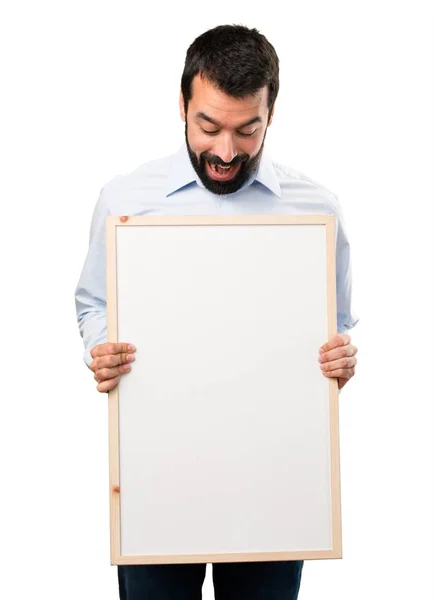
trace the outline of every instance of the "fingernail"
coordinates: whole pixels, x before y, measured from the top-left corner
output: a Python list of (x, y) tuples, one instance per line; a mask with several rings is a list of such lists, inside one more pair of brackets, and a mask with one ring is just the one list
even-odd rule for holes
[(134, 361), (135, 359), (135, 358), (132, 354), (128, 354), (126, 357), (126, 360), (130, 362)]
[(325, 352), (323, 348), (320, 348), (319, 351), (320, 355), (321, 354)]
[(136, 349), (136, 347), (134, 345), (130, 344), (128, 346), (128, 351), (134, 352)]

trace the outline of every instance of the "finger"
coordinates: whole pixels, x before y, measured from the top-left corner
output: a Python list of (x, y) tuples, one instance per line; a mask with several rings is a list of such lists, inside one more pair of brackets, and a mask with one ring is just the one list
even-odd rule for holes
[(131, 364), (125, 364), (119, 365), (113, 368), (105, 368), (97, 370), (94, 376), (94, 378), (97, 382), (101, 382), (110, 379), (131, 371)]
[(334, 371), (338, 369), (349, 369), (353, 367), (358, 363), (356, 357), (344, 357), (346, 358), (341, 358), (337, 360), (331, 361), (321, 365), (321, 369), (323, 372)]
[(100, 392), (107, 392), (113, 389), (118, 383), (120, 379), (120, 376), (113, 378), (100, 383), (97, 386), (97, 390)]
[(354, 356), (357, 352), (357, 348), (350, 344), (343, 346), (334, 349), (327, 352), (321, 353), (318, 358), (319, 362), (324, 363), (339, 359), (339, 358), (348, 357)]
[(354, 376), (355, 372), (355, 367), (348, 369), (339, 369), (332, 371), (328, 371), (323, 373), (324, 376), (330, 378), (338, 378), (349, 379)]
[(113, 355), (123, 353), (133, 352), (137, 349), (133, 344), (127, 343), (117, 343), (108, 342), (95, 346), (90, 352), (91, 356), (93, 359), (101, 357), (109, 354)]
[(335, 336), (321, 347), (319, 350), (320, 353), (326, 352), (335, 348), (339, 347), (344, 346), (350, 343), (351, 339), (348, 334), (338, 334)]
[(134, 362), (135, 358), (134, 354), (129, 354), (121, 353), (112, 355), (112, 354), (107, 355), (94, 359), (90, 366), (91, 370), (95, 372), (102, 369), (107, 368), (112, 368), (122, 364)]

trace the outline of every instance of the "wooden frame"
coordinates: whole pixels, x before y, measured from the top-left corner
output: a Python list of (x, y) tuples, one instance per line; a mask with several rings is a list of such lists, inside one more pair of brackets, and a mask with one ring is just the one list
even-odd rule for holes
[[(315, 559), (342, 558), (339, 446), (338, 402), (337, 379), (325, 379), (329, 396), (330, 482), (331, 495), (332, 543), (331, 548), (294, 551), (212, 553), (204, 554), (184, 554), (124, 555), (121, 550), (120, 488), (119, 405), (119, 386), (109, 392), (109, 449), (110, 471), (110, 528), (111, 564), (135, 564), (193, 563)], [(326, 248), (327, 318), (328, 340), (336, 333), (335, 240), (334, 215), (293, 215), (257, 216), (184, 216), (108, 217), (106, 223), (107, 302), (108, 332), (108, 341), (135, 341), (133, 340), (118, 340), (117, 301), (117, 260), (116, 237), (117, 228), (133, 226), (146, 227), (195, 225), (201, 227), (213, 226), (252, 225), (315, 225), (324, 226), (326, 230)]]

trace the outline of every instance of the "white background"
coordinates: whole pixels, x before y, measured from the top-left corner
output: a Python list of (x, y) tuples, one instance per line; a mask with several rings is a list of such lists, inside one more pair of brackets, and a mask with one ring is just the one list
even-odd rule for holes
[[(434, 590), (434, 462), (433, 241), (433, 133), (433, 16), (430, 2), (348, 1), (288, 1), (277, 11), (272, 3), (169, 3), (78, 1), (41, 2), (17, 2), (1, 16), (2, 93), (1, 98), (2, 298), (1, 531), (1, 596), (12, 600), (35, 597), (92, 600), (117, 598), (116, 568), (109, 565), (109, 527), (107, 397), (96, 392), (93, 377), (82, 361), (82, 346), (75, 320), (73, 295), (87, 249), (90, 220), (100, 188), (118, 174), (127, 172), (145, 161), (174, 152), (183, 141), (183, 126), (178, 114), (178, 90), (186, 49), (196, 36), (214, 25), (235, 22), (257, 27), (272, 41), (281, 59), (281, 88), (268, 138), (269, 154), (327, 186), (341, 199), (352, 247), (354, 278), (354, 309), (361, 319), (352, 336), (359, 349), (358, 373), (340, 395), (344, 560), (305, 563), (300, 600), (433, 599)], [(213, 598), (210, 569), (204, 587), (205, 600)]]

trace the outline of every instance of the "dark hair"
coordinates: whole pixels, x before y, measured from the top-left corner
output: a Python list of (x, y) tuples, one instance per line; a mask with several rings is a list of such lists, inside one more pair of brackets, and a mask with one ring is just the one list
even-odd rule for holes
[(188, 49), (181, 81), (181, 86), (186, 114), (188, 103), (192, 96), (192, 80), (199, 73), (228, 95), (237, 98), (242, 98), (248, 95), (252, 95), (267, 84), (268, 88), (268, 100), (269, 116), (274, 105), (279, 90), (279, 60), (274, 48), (266, 38), (256, 28), (250, 29), (241, 25), (222, 25), (207, 31), (195, 39)]

